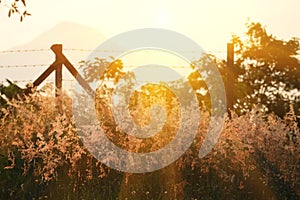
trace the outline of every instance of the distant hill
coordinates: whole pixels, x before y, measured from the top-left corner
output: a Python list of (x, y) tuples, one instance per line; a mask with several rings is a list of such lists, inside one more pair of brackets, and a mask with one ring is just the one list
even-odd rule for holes
[[(17, 50), (40, 49), (50, 49), (52, 44), (63, 44), (63, 49), (94, 49), (105, 40), (104, 36), (101, 33), (94, 29), (89, 27), (72, 22), (64, 22), (59, 24), (47, 31), (41, 34), (31, 41), (25, 44), (17, 46), (9, 50)], [(54, 55), (52, 51), (33, 51), (35, 52), (15, 53), (4, 53), (0, 54), (0, 66), (13, 65), (28, 65), (47, 64), (51, 64), (55, 59)], [(48, 67), (46, 66), (42, 67), (0, 68), (0, 82), (8, 78), (12, 80), (34, 80)], [(71, 62), (75, 65), (81, 60), (84, 60), (90, 52), (82, 51), (69, 51), (65, 50), (64, 53)]]
[(94, 48), (99, 45), (100, 42), (103, 42), (104, 36), (96, 30), (87, 26), (82, 25), (72, 22), (62, 22), (51, 29), (41, 34), (34, 39), (30, 42), (26, 44), (15, 47), (14, 49), (19, 49), (42, 48), (48, 48), (55, 43), (59, 43), (63, 44), (65, 48), (86, 48), (84, 49)]

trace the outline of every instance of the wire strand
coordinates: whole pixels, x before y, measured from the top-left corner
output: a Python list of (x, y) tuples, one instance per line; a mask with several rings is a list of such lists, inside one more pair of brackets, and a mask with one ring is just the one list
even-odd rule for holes
[(52, 65), (50, 64), (33, 64), (29, 65), (25, 64), (26, 65), (0, 65), (0, 68), (15, 68), (30, 67), (43, 67)]
[[(37, 52), (41, 52), (50, 51), (50, 49), (17, 49), (15, 50), (6, 50), (0, 51), (0, 53), (4, 54), (15, 53), (22, 53)], [(87, 52), (125, 52), (125, 50), (103, 50), (87, 49), (68, 48), (67, 48), (62, 50), (65, 51), (70, 51)], [(226, 51), (218, 50), (209, 50), (204, 52), (211, 53), (226, 53)], [(197, 53), (197, 51), (192, 51), (194, 50), (188, 51), (189, 50), (184, 50), (179, 52), (192, 53)]]
[(6, 50), (0, 51), (0, 53), (4, 54), (13, 53), (22, 53), (35, 52), (50, 51), (50, 49), (20, 49), (16, 50)]
[[(35, 81), (33, 80), (14, 80), (10, 82), (17, 83), (32, 83)], [(74, 78), (74, 80), (68, 79), (63, 79), (62, 82), (70, 82), (72, 83), (76, 81)], [(42, 82), (53, 82), (54, 84), (55, 80), (45, 80)], [(9, 83), (5, 80), (1, 80), (3, 81), (0, 81), (1, 84), (5, 83)]]

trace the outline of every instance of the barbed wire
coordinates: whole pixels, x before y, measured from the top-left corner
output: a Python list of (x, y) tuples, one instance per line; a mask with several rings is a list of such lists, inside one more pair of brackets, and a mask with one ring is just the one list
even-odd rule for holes
[[(3, 68), (7, 69), (8, 68), (24, 68), (28, 67), (30, 68), (43, 67), (50, 66), (50, 64), (15, 64), (17, 65), (11, 64), (13, 65), (0, 65), (0, 69)], [(0, 54), (21, 53), (38, 52), (43, 52), (50, 51), (50, 49), (17, 49), (15, 50), (8, 50), (0, 51)], [(125, 52), (125, 50), (105, 50), (97, 51), (90, 49), (83, 49), (71, 48), (62, 49), (65, 51), (69, 51), (86, 52), (109, 52)], [(209, 53), (212, 54), (215, 53), (226, 53), (226, 51), (216, 50), (212, 50), (205, 53)], [(182, 51), (180, 52), (185, 52), (196, 53), (196, 51)], [(131, 68), (130, 65), (129, 68)], [(79, 66), (78, 64), (77, 67)]]
[[(52, 64), (23, 64), (25, 65), (19, 64), (21, 65), (0, 65), (0, 69), (3, 68), (28, 68), (26, 67), (31, 68), (35, 68), (44, 67), (48, 67)], [(80, 64), (76, 64), (78, 65), (72, 65), (77, 68), (80, 67)]]
[[(100, 50), (102, 51), (98, 50), (100, 51), (89, 49), (62, 49), (65, 51), (75, 51), (90, 52), (126, 52), (126, 50)], [(218, 50), (211, 50), (207, 51), (204, 52), (208, 53), (226, 53), (226, 51)], [(194, 50), (188, 51), (189, 50), (185, 50), (181, 51), (178, 52), (194, 53), (196, 53), (199, 51), (192, 51)]]
[(30, 67), (42, 67), (49, 66), (52, 64), (26, 64), (22, 65), (0, 65), (0, 68), (15, 68)]
[[(17, 68), (35, 68), (44, 67), (48, 67), (52, 64), (34, 64), (30, 65), (24, 64), (26, 65), (0, 65), (0, 69), (3, 68), (1, 69)], [(139, 66), (135, 66), (129, 65), (131, 66), (124, 66), (124, 68), (129, 69), (136, 68)], [(186, 66), (172, 66), (172, 68), (186, 68)], [(77, 65), (72, 65), (77, 68), (78, 68), (82, 65), (79, 64)], [(158, 66), (153, 65), (155, 66), (152, 66), (153, 68), (158, 67)]]
[[(8, 79), (10, 81), (13, 83), (32, 83), (36, 80), (12, 80), (12, 81)], [(74, 80), (68, 79), (63, 79), (62, 82), (68, 82), (72, 83), (76, 81), (74, 78)], [(55, 80), (45, 80), (42, 82), (53, 82), (54, 84)], [(9, 83), (8, 82), (7, 80), (3, 80), (1, 81), (0, 82), (1, 84), (5, 83)]]
[(50, 51), (50, 49), (19, 49), (15, 50), (4, 50), (0, 51), (0, 53), (4, 54), (9, 53), (22, 53), (35, 52)]
[[(18, 49), (14, 50), (4, 50), (0, 51), (1, 54), (18, 53), (22, 53), (37, 52), (41, 52), (50, 51), (50, 49)], [(70, 51), (87, 52), (109, 52), (125, 52), (125, 50), (102, 50), (100, 51), (92, 49), (85, 49), (69, 48), (65, 48), (67, 49), (63, 49), (63, 51)], [(226, 51), (220, 50), (211, 50), (207, 51), (204, 52), (208, 53), (226, 53)], [(196, 53), (198, 52), (196, 51), (192, 51), (194, 50), (188, 51), (189, 50), (184, 50), (179, 52)]]
[(122, 53), (126, 51), (124, 50), (103, 50), (99, 51), (101, 50), (83, 49), (70, 49), (66, 48), (68, 49), (63, 49), (63, 51), (70, 51), (85, 52), (96, 52), (111, 53)]

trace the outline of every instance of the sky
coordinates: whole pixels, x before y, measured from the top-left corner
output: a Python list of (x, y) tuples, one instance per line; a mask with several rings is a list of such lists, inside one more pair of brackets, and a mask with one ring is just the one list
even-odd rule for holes
[(299, 10), (300, 6), (300, 0), (232, 0), (189, 0), (185, 1), (173, 0), (153, 0), (149, 1), (133, 0), (87, 0), (83, 1), (65, 0), (27, 0), (27, 9), (33, 16), (28, 17), (21, 23), (17, 16), (7, 18), (7, 11), (5, 7), (0, 7), (0, 50), (5, 50), (21, 44), (27, 43), (40, 34), (50, 29), (59, 23), (67, 21), (74, 22), (94, 28), (108, 38), (117, 34), (134, 29), (141, 28), (151, 27), (168, 29), (179, 32), (191, 38), (201, 45), (206, 51), (221, 50), (226, 50), (226, 44), (229, 40), (232, 34), (236, 34), (240, 35), (246, 30), (245, 26), (246, 20), (261, 22), (266, 27), (269, 32), (281, 38), (288, 38), (296, 36), (300, 36), (300, 26), (299, 24), (300, 14)]
[[(300, 15), (300, 0), (204, 0), (190, 0), (184, 1), (180, 0), (153, 0), (149, 1), (133, 0), (87, 0), (83, 1), (65, 0), (27, 0), (27, 11), (33, 15), (25, 18), (23, 22), (20, 22), (19, 16), (15, 15), (8, 19), (8, 11), (6, 7), (0, 6), (0, 51), (6, 50), (29, 43), (40, 35), (48, 31), (57, 25), (66, 22), (73, 22), (90, 27), (96, 30), (107, 39), (121, 33), (135, 29), (142, 28), (160, 28), (167, 29), (178, 32), (188, 37), (196, 42), (206, 51), (216, 54), (221, 53), (220, 57), (226, 58), (226, 45), (230, 40), (232, 34), (243, 35), (246, 30), (246, 25), (247, 21), (261, 22), (266, 28), (268, 32), (282, 39), (289, 39), (292, 37), (300, 37), (300, 27), (299, 23)], [(18, 73), (19, 68), (17, 69), (4, 69), (0, 70), (0, 78), (3, 82), (7, 77), (13, 80), (34, 80), (41, 72), (32, 73), (32, 70), (28, 70), (22, 74)], [(132, 65), (138, 65), (147, 58), (155, 61), (157, 57), (147, 54), (141, 60), (136, 56), (124, 58)], [(91, 38), (84, 38), (73, 48), (82, 48), (80, 45)], [(170, 65), (175, 65), (172, 63), (180, 63), (179, 59), (168, 59)], [(35, 61), (31, 57), (26, 60)], [(14, 61), (24, 62), (16, 58)], [(5, 0), (1, 2), (8, 2), (13, 0)], [(181, 73), (184, 69), (177, 69)]]

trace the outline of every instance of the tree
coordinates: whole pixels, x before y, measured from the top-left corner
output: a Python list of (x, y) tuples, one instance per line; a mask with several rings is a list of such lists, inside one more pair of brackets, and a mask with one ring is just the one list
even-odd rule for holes
[(9, 0), (5, 1), (0, 1), (0, 6), (2, 5), (8, 9), (8, 17), (10, 17), (14, 14), (16, 14), (20, 16), (20, 21), (22, 22), (25, 17), (31, 15), (26, 9), (26, 0)]
[(246, 38), (242, 41), (240, 37), (234, 36), (232, 41), (237, 49), (236, 54), (237, 57), (234, 70), (235, 76), (235, 85), (238, 85), (240, 90), (235, 97), (235, 108), (240, 112), (250, 109), (259, 104), (269, 112), (273, 112), (282, 118), (289, 110), (292, 104), (297, 112), (298, 112), (300, 100), (299, 92), (300, 88), (300, 63), (298, 51), (300, 50), (299, 40), (293, 38), (287, 41), (278, 39), (271, 34), (268, 34), (265, 28), (259, 23), (254, 23), (252, 22), (247, 25), (248, 30), (246, 34)]
[[(214, 80), (217, 81), (214, 76), (212, 72), (205, 68), (204, 66), (214, 65), (219, 68), (217, 69), (220, 71), (221, 77), (222, 75), (224, 80), (225, 76), (225, 69), (224, 61), (217, 59), (214, 55), (210, 54), (204, 54), (206, 53), (202, 54), (200, 58), (192, 63), (190, 67), (194, 70), (189, 74), (188, 79), (189, 83), (192, 87), (193, 89), (196, 93), (199, 104), (199, 106), (204, 107), (204, 110), (209, 111), (211, 110), (211, 98), (204, 76), (203, 78), (199, 72), (199, 70), (202, 74), (206, 74), (210, 79), (210, 80)], [(199, 66), (199, 69), (197, 68), (195, 66)]]
[[(240, 115), (255, 108), (261, 109), (269, 113), (273, 112), (278, 116), (282, 117), (289, 112), (291, 105), (295, 111), (296, 115), (300, 114), (300, 67), (299, 52), (300, 48), (299, 39), (293, 38), (287, 41), (278, 39), (271, 34), (268, 34), (265, 28), (259, 23), (248, 23), (247, 30), (245, 37), (233, 36), (232, 41), (235, 45), (236, 50), (235, 54), (236, 58), (234, 68), (227, 71), (226, 61), (218, 59), (212, 55), (204, 55), (191, 66), (193, 69), (193, 65), (203, 66), (208, 65), (213, 62), (218, 68), (223, 78), (225, 87), (228, 86), (228, 81), (232, 82), (234, 94), (233, 95), (233, 107), (230, 108)], [(198, 99), (206, 108), (210, 109), (210, 97), (204, 80), (196, 69), (188, 77), (190, 83), (198, 95)], [(233, 79), (228, 80), (228, 73), (233, 73)], [(209, 75), (209, 71), (204, 73)], [(224, 88), (227, 90), (230, 88)]]
[[(101, 81), (112, 81), (115, 83), (117, 83), (121, 77), (125, 74), (123, 64), (121, 60), (112, 58), (112, 62), (108, 61), (105, 59), (99, 58), (95, 58), (95, 60), (93, 61), (81, 61), (81, 65), (80, 68), (82, 68), (83, 74), (83, 75), (88, 82), (92, 82), (100, 80)], [(99, 75), (103, 74), (102, 75), (102, 76)]]
[[(245, 37), (233, 36), (232, 42), (235, 44), (236, 52), (235, 51), (236, 58), (234, 67), (232, 70), (233, 76), (233, 80), (228, 80), (227, 75), (227, 68), (225, 60), (219, 60), (212, 55), (203, 55), (198, 60), (191, 64), (192, 72), (188, 77), (189, 82), (197, 94), (200, 106), (205, 106), (207, 110), (210, 110), (210, 95), (207, 91), (207, 87), (205, 81), (194, 67), (194, 65), (203, 66), (213, 63), (217, 66), (223, 78), (225, 87), (228, 81), (232, 81), (234, 93), (233, 100), (233, 109), (237, 114), (242, 114), (258, 106), (266, 112), (273, 112), (282, 118), (290, 109), (291, 104), (298, 116), (300, 112), (300, 63), (298, 51), (300, 50), (299, 39), (293, 38), (287, 41), (278, 39), (271, 34), (267, 33), (266, 29), (259, 23), (248, 23), (247, 30)], [(109, 65), (108, 61), (100, 59), (93, 63), (86, 63), (92, 67), (84, 69), (84, 74), (88, 81), (94, 81), (103, 67)], [(118, 61), (112, 63), (109, 69), (102, 78), (106, 80), (114, 80), (115, 84), (124, 74), (122, 62)], [(209, 76), (210, 72), (203, 72)], [(177, 85), (180, 87), (179, 81)]]

